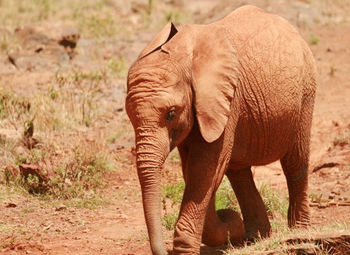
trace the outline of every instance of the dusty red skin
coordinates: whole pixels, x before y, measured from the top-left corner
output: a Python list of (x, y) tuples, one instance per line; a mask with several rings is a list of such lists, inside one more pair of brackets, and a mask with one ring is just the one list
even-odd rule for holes
[[(211, 245), (226, 243), (228, 230), (233, 241), (260, 236), (269, 236), (271, 230), (264, 205), (252, 179), (250, 166), (267, 164), (280, 159), (287, 181), (290, 198), (288, 217), (288, 226), (307, 226), (310, 220), (307, 197), (310, 130), (316, 85), (315, 64), (310, 50), (301, 37), (288, 22), (280, 17), (251, 6), (243, 6), (223, 19), (207, 25), (188, 25), (178, 32), (172, 24), (168, 24), (142, 52), (129, 71), (126, 104), (127, 113), (135, 129), (138, 172), (142, 190), (144, 211), (153, 254), (166, 254), (162, 239), (160, 209), (160, 169), (169, 152), (177, 146), (180, 152), (186, 186), (174, 237), (174, 254), (198, 254), (201, 240)], [(219, 218), (213, 205), (215, 192), (226, 172), (242, 208), (245, 231), (239, 218), (226, 213)]]

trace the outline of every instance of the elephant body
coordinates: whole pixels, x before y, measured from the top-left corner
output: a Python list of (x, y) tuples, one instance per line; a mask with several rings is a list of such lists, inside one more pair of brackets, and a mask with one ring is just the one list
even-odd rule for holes
[(235, 96), (239, 97), (236, 105), (231, 107), (231, 115), (238, 115), (238, 121), (235, 131), (235, 136), (231, 162), (232, 166), (264, 165), (280, 159), (292, 145), (296, 131), (299, 127), (299, 122), (303, 104), (314, 103), (305, 101), (313, 101), (315, 92), (315, 68), (312, 55), (306, 43), (301, 39), (299, 34), (286, 20), (253, 7), (245, 7), (237, 10), (221, 20), (207, 26), (225, 26), (226, 34), (229, 38), (235, 51), (236, 56), (232, 62), (237, 59), (237, 69), (241, 71), (237, 73), (237, 81), (235, 85)]
[[(280, 159), (287, 181), (290, 204), (288, 214), (288, 226), (308, 226), (310, 217), (307, 197), (309, 146), (312, 115), (316, 85), (316, 69), (311, 51), (296, 30), (284, 19), (252, 6), (240, 7), (223, 19), (207, 25), (185, 25), (179, 33), (171, 23), (167, 25), (141, 53), (129, 71), (126, 109), (135, 130), (138, 172), (142, 190), (145, 215), (153, 254), (165, 254), (161, 233), (159, 180), (161, 168), (169, 152), (175, 147), (179, 149), (186, 186), (174, 237), (174, 254), (198, 254), (201, 241), (213, 246), (225, 243), (229, 232), (232, 242), (269, 236), (271, 231), (264, 204), (255, 186), (250, 167), (254, 165), (264, 165)], [(227, 210), (215, 212), (215, 193), (225, 173), (229, 179), (238, 199), (243, 217), (244, 225), (236, 213)]]

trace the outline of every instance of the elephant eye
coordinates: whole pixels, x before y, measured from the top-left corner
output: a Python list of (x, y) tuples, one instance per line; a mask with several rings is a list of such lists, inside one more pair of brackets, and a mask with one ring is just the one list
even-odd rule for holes
[(176, 114), (175, 110), (170, 110), (166, 115), (166, 120), (169, 121), (173, 120), (175, 118)]

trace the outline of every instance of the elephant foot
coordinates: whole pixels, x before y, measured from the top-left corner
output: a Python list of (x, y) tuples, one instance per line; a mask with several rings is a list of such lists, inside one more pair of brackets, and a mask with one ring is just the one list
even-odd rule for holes
[(250, 241), (254, 241), (257, 239), (269, 237), (271, 233), (271, 228), (267, 214), (265, 205), (256, 187), (251, 170), (250, 165), (248, 167), (236, 170), (237, 169), (229, 169), (226, 174), (233, 188), (239, 203), (242, 213), (244, 221), (245, 235), (246, 240)]
[(239, 213), (236, 212), (230, 209), (222, 209), (217, 211), (217, 214), (221, 221), (227, 224), (227, 228), (229, 229), (230, 239), (231, 244), (236, 245), (242, 244), (242, 243), (244, 239), (244, 232), (245, 234), (244, 224), (239, 214)]
[(288, 209), (288, 226), (291, 228), (306, 228), (310, 226), (310, 211), (308, 201), (307, 199), (300, 204), (298, 204), (292, 200)]
[(264, 219), (265, 220), (259, 220), (258, 217), (254, 219), (256, 220), (247, 221), (243, 222), (245, 223), (245, 240), (249, 242), (254, 242), (262, 238), (268, 238), (271, 234), (271, 226), (268, 220)]
[(229, 242), (235, 245), (242, 244), (244, 239), (244, 225), (242, 220), (239, 214), (230, 209), (223, 209), (216, 212), (217, 216), (215, 221), (207, 222), (204, 228), (202, 239), (203, 243), (209, 246), (218, 246), (226, 244)]
[(308, 196), (307, 188), (308, 184), (308, 177), (306, 172), (304, 172), (308, 170), (305, 170), (301, 173), (305, 175), (290, 176), (286, 175), (287, 182), (288, 186), (289, 196), (288, 221), (288, 225), (290, 228), (299, 227), (306, 227), (310, 226), (310, 212)]

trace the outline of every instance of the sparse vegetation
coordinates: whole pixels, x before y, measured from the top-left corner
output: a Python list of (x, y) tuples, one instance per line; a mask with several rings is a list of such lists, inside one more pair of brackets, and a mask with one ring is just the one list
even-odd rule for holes
[[(168, 184), (163, 187), (162, 192), (162, 200), (164, 212), (164, 216), (162, 218), (162, 223), (165, 228), (169, 230), (173, 230), (177, 220), (178, 216), (179, 209), (182, 199), (185, 186), (184, 182), (181, 180), (180, 182), (172, 184)], [(171, 202), (169, 206), (167, 202)]]
[[(272, 225), (273, 229), (286, 228), (286, 221), (288, 206), (288, 201), (285, 195), (281, 196), (281, 194), (271, 188), (266, 184), (261, 184), (259, 187), (259, 191), (265, 204), (269, 217), (274, 220)], [(173, 184), (168, 184), (163, 188), (162, 195), (163, 206), (165, 213), (163, 220), (163, 225), (168, 229), (173, 229), (178, 215), (179, 206), (181, 203), (185, 186), (184, 182), (183, 181)], [(230, 182), (225, 176), (219, 188), (216, 193), (216, 210), (229, 208), (237, 212), (240, 212), (240, 208), (236, 197), (233, 191)], [(170, 210), (167, 205), (167, 201), (171, 202)]]
[(79, 22), (79, 26), (85, 35), (89, 36), (90, 37), (97, 37), (97, 38), (101, 37), (112, 36), (116, 34), (116, 25), (114, 20), (111, 16), (107, 16), (103, 17), (101, 15), (97, 14), (93, 14), (89, 16), (84, 17), (82, 12), (81, 14), (80, 12), (79, 16), (81, 15), (85, 18), (81, 18)]
[(225, 176), (216, 194), (216, 210), (218, 210), (228, 208), (232, 209), (235, 211), (240, 212), (240, 210), (238, 202), (236, 197), (232, 189), (231, 185), (229, 181)]
[(262, 183), (258, 189), (261, 196), (262, 197), (267, 210), (268, 215), (272, 217), (276, 216), (280, 216), (285, 217), (287, 216), (288, 205), (289, 205), (288, 201), (286, 198), (286, 194), (284, 194), (275, 190), (271, 189), (268, 185)]
[(90, 209), (91, 210), (96, 209), (110, 205), (110, 201), (104, 197), (103, 196), (103, 195), (99, 193), (95, 194), (91, 192), (84, 196), (85, 197), (69, 199), (62, 201), (58, 200), (67, 206), (69, 207), (80, 208)]
[[(17, 134), (12, 138), (7, 136), (1, 136), (0, 148), (5, 159), (2, 163), (2, 167), (7, 167), (3, 175), (3, 180), (10, 186), (16, 186), (42, 198), (67, 199), (76, 199), (69, 203), (78, 206), (86, 206), (90, 208), (102, 203), (99, 194), (104, 185), (103, 174), (111, 168), (107, 154), (101, 143), (87, 142), (82, 138), (74, 139), (74, 143), (70, 145), (70, 150), (62, 153), (61, 148), (66, 145), (60, 141), (54, 142), (46, 139), (54, 136), (58, 132), (64, 132), (60, 135), (67, 137), (65, 130), (91, 126), (104, 113), (105, 107), (103, 110), (98, 108), (98, 103), (103, 92), (109, 88), (105, 79), (107, 75), (103, 72), (82, 72), (76, 70), (67, 75), (56, 73), (51, 83), (41, 92), (32, 97), (25, 98), (10, 91), (0, 90), (0, 125)], [(46, 132), (45, 136), (39, 135), (41, 131)], [(98, 152), (94, 151), (99, 148)]]
[[(328, 254), (330, 247), (326, 244), (331, 241), (321, 239), (325, 237), (322, 235), (330, 232), (345, 231), (349, 231), (349, 224), (345, 222), (337, 222), (336, 224), (326, 225), (322, 227), (314, 227), (307, 230), (297, 229), (292, 230), (287, 227), (280, 229), (269, 238), (257, 241), (253, 244), (245, 246), (241, 248), (236, 248), (226, 251), (225, 254), (230, 255), (243, 255), (265, 253), (286, 255), (295, 254), (307, 254), (306, 251), (311, 251), (311, 254)], [(346, 247), (347, 243), (343, 243), (344, 247)], [(337, 251), (332, 248), (332, 252)]]
[(50, 131), (76, 127), (80, 125), (88, 127), (94, 124), (95, 121), (105, 113), (108, 109), (100, 109), (98, 106), (102, 99), (103, 94), (110, 89), (110, 85), (106, 81), (106, 75), (105, 71), (91, 72), (83, 72), (75, 70), (71, 74), (67, 75), (58, 73), (54, 76), (52, 83), (49, 83), (44, 91), (29, 99), (16, 96), (11, 92), (0, 91), (0, 118), (7, 120), (1, 125), (5, 125), (6, 121), (17, 129), (28, 119), (33, 119), (36, 129), (44, 131)]
[(108, 84), (107, 84), (105, 79), (106, 75), (104, 71), (92, 72), (86, 72), (74, 71), (71, 75), (56, 74), (52, 84), (48, 84), (46, 93), (40, 95), (36, 98), (33, 111), (44, 113), (42, 114), (36, 114), (36, 126), (42, 130), (56, 130), (68, 128), (73, 128), (80, 124), (88, 127), (94, 123), (104, 111), (99, 110), (98, 105), (105, 90), (110, 88)]
[(183, 194), (185, 187), (185, 185), (183, 181), (178, 182), (180, 183), (172, 184), (168, 184), (164, 187), (163, 192), (163, 201), (166, 197), (167, 198), (171, 200), (173, 204), (180, 204), (182, 200)]
[(319, 39), (312, 33), (310, 35), (310, 43), (313, 45), (317, 45), (319, 43)]
[(8, 119), (8, 120), (11, 124), (16, 126), (15, 123), (24, 116), (29, 114), (31, 108), (31, 104), (28, 99), (19, 97), (14, 95), (12, 92), (7, 92), (3, 90), (0, 90), (0, 119)]
[(7, 181), (7, 185), (13, 186), (19, 185), (32, 194), (39, 195), (43, 198), (68, 199), (79, 198), (95, 198), (104, 184), (103, 178), (103, 174), (111, 169), (107, 156), (103, 155), (103, 151), (97, 153), (93, 150), (99, 146), (96, 144), (87, 144), (81, 141), (83, 145), (78, 145), (72, 149), (72, 153), (66, 156), (65, 160), (55, 158), (55, 152), (51, 151), (47, 148), (41, 149), (33, 149), (28, 152), (27, 157), (23, 156), (16, 161), (22, 171), (20, 174), (8, 173)]
[(163, 226), (168, 230), (174, 230), (176, 222), (177, 222), (178, 217), (178, 213), (174, 212), (175, 213), (170, 213), (163, 216), (162, 221)]

